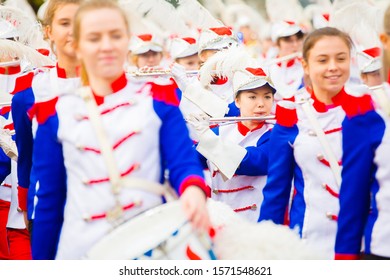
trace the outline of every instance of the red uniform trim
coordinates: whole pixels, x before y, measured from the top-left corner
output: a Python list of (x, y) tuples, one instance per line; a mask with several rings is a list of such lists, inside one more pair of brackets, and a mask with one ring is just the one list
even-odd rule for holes
[(160, 101), (165, 103), (169, 105), (178, 106), (179, 106), (180, 102), (176, 93), (177, 86), (173, 83), (168, 85), (161, 85), (153, 83), (151, 83), (151, 92), (153, 96), (153, 97), (156, 101)]
[(336, 253), (335, 256), (335, 260), (357, 260), (359, 259), (359, 255), (357, 254), (344, 254)]
[(279, 105), (277, 105), (276, 110), (276, 119), (277, 123), (283, 126), (288, 127), (292, 127), (296, 124), (298, 120), (297, 116), (296, 109), (291, 109), (283, 107)]
[(0, 111), (0, 115), (4, 115), (10, 112), (11, 110), (11, 106), (5, 106), (1, 108)]
[(323, 186), (325, 190), (333, 196), (337, 198), (339, 198), (339, 194), (332, 189), (329, 185), (325, 184)]
[(374, 111), (374, 106), (370, 95), (368, 94), (358, 97), (352, 96), (348, 94), (343, 91), (342, 93), (337, 95), (331, 100), (337, 105), (341, 105), (346, 114), (348, 118), (351, 118), (355, 116), (362, 115), (370, 111)]
[[(87, 220), (91, 221), (96, 220), (102, 219), (107, 217), (108, 213), (108, 212), (105, 213), (93, 215), (89, 217), (87, 217)], [(122, 210), (124, 211), (129, 210), (133, 208), (141, 205), (141, 203), (133, 202), (132, 203), (125, 205), (121, 206)]]
[[(112, 93), (115, 93), (123, 89), (127, 84), (127, 79), (125, 73), (123, 72), (111, 85)], [(92, 88), (92, 92), (94, 97), (97, 104), (98, 105), (100, 105), (104, 103), (104, 98), (105, 96), (96, 95)]]
[(16, 74), (21, 72), (21, 69), (20, 65), (16, 65), (18, 66), (10, 66), (4, 67), (0, 67), (0, 74), (7, 75), (11, 75)]
[(230, 193), (237, 192), (245, 190), (252, 190), (255, 188), (252, 186), (242, 186), (244, 187), (240, 187), (231, 189), (215, 189), (212, 191), (216, 194), (221, 193)]
[(234, 209), (235, 212), (240, 212), (250, 210), (255, 210), (257, 209), (257, 205), (255, 204), (252, 205), (240, 208)]
[(207, 197), (211, 197), (211, 194), (209, 186), (208, 188), (203, 178), (199, 176), (193, 175), (184, 179), (181, 184), (179, 188), (179, 194), (182, 194), (185, 190), (187, 187), (195, 185), (196, 186), (197, 186), (203, 190)]
[[(132, 106), (134, 104), (131, 102), (124, 102), (126, 103), (119, 104), (111, 108), (106, 109), (104, 110), (99, 114), (104, 115), (110, 113), (114, 111), (119, 108), (128, 106)], [(82, 121), (90, 119), (88, 118), (90, 117), (86, 116), (81, 115), (77, 117), (77, 120)], [(95, 97), (96, 99), (96, 96)]]
[(15, 124), (11, 123), (6, 125), (5, 124), (4, 129), (8, 129), (12, 131), (13, 129), (14, 131), (14, 125)]
[(67, 78), (66, 71), (65, 69), (60, 67), (57, 62), (56, 67), (57, 73), (57, 77), (66, 79)]
[[(122, 138), (116, 143), (113, 146), (113, 148), (114, 150), (120, 146), (120, 145), (133, 136), (139, 133), (140, 132), (135, 131), (130, 133), (129, 134)], [(85, 150), (83, 151), (88, 151), (93, 152), (99, 154), (101, 153), (101, 150), (97, 149), (98, 148), (88, 147), (82, 147), (79, 149)]]
[(324, 131), (325, 134), (329, 134), (341, 131), (342, 129), (342, 127), (338, 127), (340, 128), (335, 128), (330, 130)]
[(34, 76), (34, 72), (29, 72), (28, 74), (21, 76), (17, 77), (15, 83), (15, 87), (13, 91), (13, 92), (10, 93), (13, 94), (13, 95), (18, 92), (20, 92), (27, 89), (31, 87), (33, 78)]
[(42, 124), (46, 122), (48, 118), (56, 114), (56, 104), (58, 100), (58, 97), (56, 97), (52, 99), (44, 102), (35, 103), (28, 111), (28, 115), (31, 119), (35, 116), (39, 124)]
[[(122, 177), (128, 175), (134, 171), (139, 168), (140, 165), (138, 163), (134, 163), (136, 164), (131, 165), (129, 169), (119, 175)], [(85, 184), (89, 185), (94, 184), (100, 183), (107, 182), (110, 180), (107, 176), (106, 178), (96, 179), (92, 179), (85, 182)]]
[(27, 200), (28, 188), (24, 188), (20, 186), (18, 186), (18, 200), (19, 208), (23, 210), (23, 211), (27, 211)]
[(250, 129), (243, 124), (241, 123), (243, 122), (237, 122), (237, 127), (239, 132), (244, 136), (245, 136), (250, 132), (252, 132), (259, 129), (263, 127), (264, 123), (264, 122), (261, 123), (256, 126), (255, 128), (251, 129)]

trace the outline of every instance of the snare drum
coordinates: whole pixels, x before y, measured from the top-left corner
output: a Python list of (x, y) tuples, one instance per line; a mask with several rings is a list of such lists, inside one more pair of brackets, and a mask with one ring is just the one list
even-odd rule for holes
[(196, 260), (200, 259), (211, 260), (216, 259), (210, 238), (206, 235), (200, 235), (194, 231), (184, 214), (179, 200), (161, 205), (135, 217), (115, 229), (96, 244), (89, 250), (86, 256), (87, 259), (123, 259), (132, 260), (139, 259), (168, 260)]

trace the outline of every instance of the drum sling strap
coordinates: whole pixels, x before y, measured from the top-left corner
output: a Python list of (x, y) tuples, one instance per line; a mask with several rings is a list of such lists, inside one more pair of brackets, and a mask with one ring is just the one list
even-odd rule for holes
[(336, 182), (340, 188), (341, 182), (341, 168), (339, 165), (335, 155), (329, 143), (326, 138), (325, 134), (318, 120), (315, 115), (315, 110), (309, 99), (305, 99), (297, 102), (301, 104), (303, 110), (316, 134), (319, 141), (329, 162), (330, 167)]

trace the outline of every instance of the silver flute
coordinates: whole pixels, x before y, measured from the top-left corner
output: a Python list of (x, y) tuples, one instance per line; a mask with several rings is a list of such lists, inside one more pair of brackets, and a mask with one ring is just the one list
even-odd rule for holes
[(263, 116), (255, 117), (257, 116), (249, 117), (230, 117), (214, 118), (210, 118), (209, 122), (212, 123), (234, 122), (248, 121), (250, 120), (265, 121), (274, 120), (276, 119), (274, 115), (269, 115), (267, 116)]

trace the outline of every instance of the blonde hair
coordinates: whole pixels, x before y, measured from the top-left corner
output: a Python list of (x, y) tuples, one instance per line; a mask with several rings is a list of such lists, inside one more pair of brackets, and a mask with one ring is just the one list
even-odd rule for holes
[(50, 0), (47, 7), (45, 12), (43, 21), (43, 25), (47, 26), (51, 26), (52, 24), (55, 13), (59, 7), (64, 6), (62, 5), (73, 4), (79, 5), (84, 1), (82, 0)]
[[(389, 76), (390, 58), (390, 50), (383, 48), (383, 53), (382, 60), (383, 64), (382, 69), (382, 74), (386, 82), (387, 81), (388, 81)], [(386, 34), (383, 36), (387, 36), (390, 40), (390, 4), (386, 9), (384, 14), (383, 23), (383, 32)]]
[[(102, 9), (106, 8), (115, 10), (119, 12), (123, 19), (125, 23), (128, 35), (130, 33), (129, 24), (126, 13), (124, 11), (117, 3), (116, 1), (112, 0), (88, 0), (90, 1), (83, 2), (76, 13), (74, 21), (73, 30), (74, 43), (76, 47), (79, 43), (80, 37), (80, 33), (81, 21), (85, 14), (91, 11)], [(87, 72), (83, 63), (81, 61), (80, 77), (83, 85), (88, 85), (89, 81)]]

